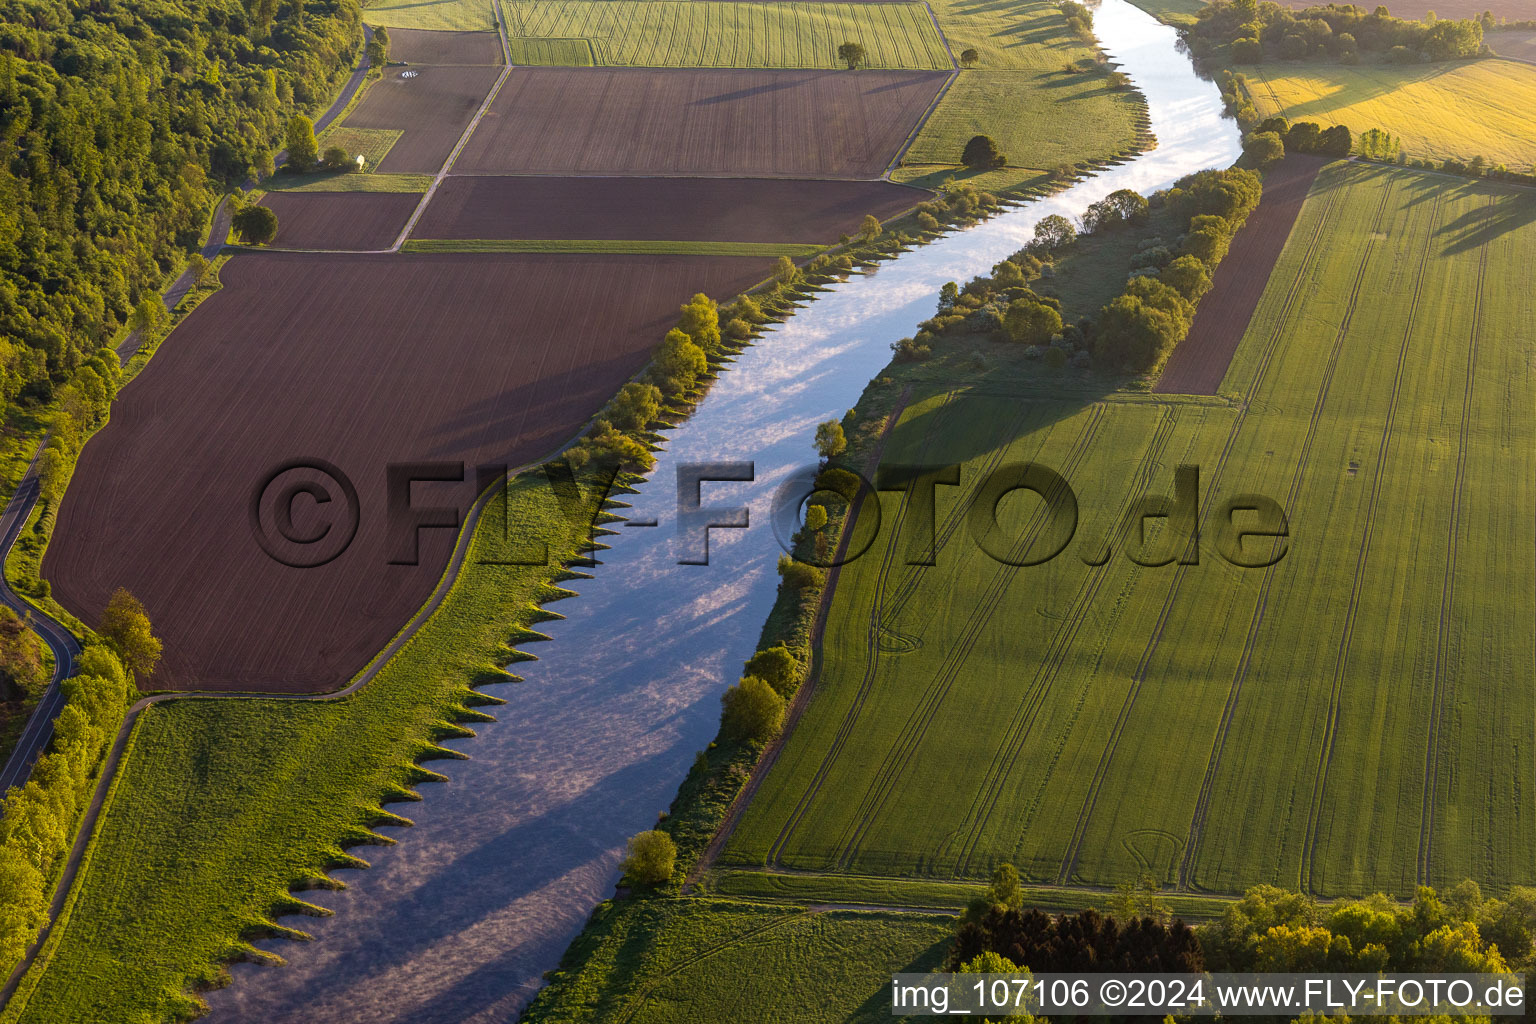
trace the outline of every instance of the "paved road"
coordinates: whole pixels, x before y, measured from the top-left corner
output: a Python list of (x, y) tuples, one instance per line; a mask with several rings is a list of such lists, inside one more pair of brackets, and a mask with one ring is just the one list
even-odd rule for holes
[[(53, 676), (0, 774), (0, 793), (26, 780), (34, 763), (53, 735), (53, 721), (64, 705), (60, 683), (74, 673), (75, 658), (80, 652), (79, 644), (69, 631), (16, 595), (0, 572), (0, 601), (17, 612), (48, 645), (54, 656)], [(38, 499), (39, 485), (37, 475), (38, 461), (46, 440), (39, 447), (17, 491), (0, 516), (0, 560), (11, 550)]]

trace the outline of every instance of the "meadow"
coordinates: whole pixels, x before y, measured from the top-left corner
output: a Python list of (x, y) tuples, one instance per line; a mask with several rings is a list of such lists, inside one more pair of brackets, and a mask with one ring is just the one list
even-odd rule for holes
[(1246, 71), (1253, 102), (1263, 117), (1281, 113), (1292, 120), (1312, 120), (1324, 125), (1345, 124), (1357, 133), (1378, 127), (1401, 138), (1404, 153), (1411, 158), (1430, 159), (1485, 157), (1491, 165), (1504, 164), (1513, 170), (1529, 171), (1536, 157), (1529, 140), (1536, 136), (1536, 66), (1507, 60), (1485, 59), (1470, 62), (1400, 66), (1343, 66), (1266, 64)]
[(557, 557), (571, 557), (586, 537), (568, 525), (541, 474), (533, 472), (512, 481), (504, 518), (489, 513), (460, 574), (437, 612), (369, 684), (351, 696), (331, 702), (288, 702), (254, 699), (176, 701), (145, 710), (132, 736), (81, 874), (42, 954), (0, 1016), (5, 1023), (90, 1024), (101, 1021), (182, 1019), (196, 1008), (186, 988), (216, 984), (230, 956), (264, 957), (247, 940), (292, 931), (267, 917), (272, 911), (303, 912), (306, 906), (288, 890), (297, 883), (329, 884), (321, 871), (361, 863), (336, 842), (388, 842), (371, 826), (407, 823), (381, 809), (375, 801), (416, 799), (411, 787), (442, 778), (413, 762), (432, 756), (459, 756), (421, 738), (468, 735), (457, 722), (486, 717), (472, 706), (499, 701), (465, 685), (513, 680), (500, 669), (517, 645), (540, 637), (528, 627), (549, 616), (537, 604), (572, 595), (560, 585), (580, 575), (555, 567), (482, 564), (503, 557), (507, 521), (550, 544)]
[(532, 1024), (573, 1024), (595, 1020), (658, 1024), (754, 1024), (765, 1019), (810, 1024), (832, 1020), (876, 1024), (891, 1017), (884, 993), (892, 971), (919, 972), (940, 969), (951, 936), (951, 921), (943, 915), (823, 910), (711, 899), (679, 899), (605, 903), (597, 909), (592, 924), (567, 954), (558, 987), (534, 1002), (523, 1019)]
[[(962, 69), (918, 132), (892, 179), (931, 187), (956, 174), (986, 189), (1007, 190), (1039, 183), (1058, 166), (1108, 158), (1140, 147), (1145, 106), (1137, 92), (1111, 89), (1107, 68), (1093, 64), (1097, 51), (1071, 32), (1057, 5), (1041, 0), (1007, 0), (999, 4), (983, 4), (962, 0), (946, 0), (934, 4), (936, 16), (956, 55), (975, 48), (979, 58), (973, 68)], [(978, 174), (963, 169), (960, 159), (965, 143), (976, 134), (990, 135), (1010, 162), (1006, 169)], [(1092, 70), (1065, 70), (1081, 60)]]
[[(1524, 454), (1536, 440), (1529, 341), (1522, 333), (1536, 306), (1521, 276), (1536, 250), (1536, 196), (1404, 170), (1335, 164), (1320, 174), (1216, 397), (1106, 390), (1074, 400), (1023, 381), (914, 394), (885, 451), (889, 463), (963, 464), (960, 486), (938, 488), (936, 566), (907, 566), (900, 494), (882, 497), (884, 529), (871, 552), (843, 569), (828, 617), (820, 678), (807, 708), (724, 849), (723, 866), (883, 878), (980, 879), (1005, 860), (1035, 883), (1101, 888), (1147, 873), (1180, 892), (1230, 894), (1264, 881), (1329, 896), (1474, 880), (1493, 888), (1534, 881), (1526, 855), (1536, 831), (1520, 800), (1536, 759), (1529, 737), (1536, 721), (1522, 685), (1536, 645), (1536, 485)], [(1060, 471), (1078, 495), (1079, 528), (1060, 558), (1028, 568), (995, 562), (975, 544), (962, 515), (990, 467), (1031, 460)], [(1175, 466), (1198, 465), (1203, 532), (1199, 564), (1137, 565), (1115, 530), (1142, 495), (1172, 494)], [(1242, 492), (1272, 496), (1289, 517), (1288, 553), (1271, 567), (1240, 568), (1218, 554), (1220, 502)], [(1011, 496), (998, 507), (1013, 558), (1045, 548), (1038, 501)], [(1250, 562), (1269, 548), (1252, 538), (1241, 549)], [(1142, 561), (1168, 543), (1155, 532)]]
[[(792, 0), (769, 4), (719, 0), (713, 3), (672, 0), (507, 0), (503, 5), (514, 54), (527, 63), (575, 64), (639, 67), (841, 68), (836, 49), (845, 41), (857, 41), (866, 48), (866, 68), (949, 70), (953, 65), (925, 6), (919, 3), (827, 3)], [(590, 62), (582, 54), (581, 39), (590, 45)], [(546, 46), (527, 45), (540, 40), (552, 41)]]

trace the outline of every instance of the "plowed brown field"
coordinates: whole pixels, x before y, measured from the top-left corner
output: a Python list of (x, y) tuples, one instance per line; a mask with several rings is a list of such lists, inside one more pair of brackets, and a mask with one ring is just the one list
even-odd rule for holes
[(885, 220), (921, 201), (928, 193), (886, 182), (692, 178), (559, 178), (512, 176), (452, 176), (444, 181), (413, 233), (417, 238), (490, 239), (603, 239), (829, 243), (843, 233), (854, 233), (867, 213)]
[(385, 77), (374, 84), (356, 109), (343, 122), (349, 127), (399, 129), (405, 133), (390, 150), (377, 170), (387, 173), (437, 173), (498, 76), (499, 70), (493, 67), (437, 67), (388, 68)]
[(660, 70), (596, 68), (520, 68), (513, 71), (455, 165), (455, 173), (516, 174), (587, 174), (874, 178), (882, 174), (947, 77), (943, 72), (859, 71)]
[[(333, 256), (270, 253), (238, 256), (224, 271), (225, 287), (193, 312), (115, 405), (111, 422), (84, 450), (42, 568), (58, 600), (87, 622), (95, 622), (114, 588), (124, 585), (143, 601), (165, 646), (155, 688), (292, 691), (322, 691), (343, 685), (406, 623), (439, 580), (452, 546), (452, 530), (422, 531), (419, 566), (390, 565), (386, 544), (386, 465), (406, 461), (453, 460), (480, 461), (526, 462), (559, 447), (641, 365), (675, 319), (678, 305), (696, 290), (726, 299), (769, 274), (771, 262), (754, 259), (651, 256)], [(253, 494), (274, 469), (297, 458), (325, 459), (352, 479), (359, 499), (357, 536), (336, 559), (316, 568), (289, 568), (264, 554), (249, 519)], [(341, 489), (325, 484), (331, 503), (297, 496), (289, 536), (313, 536), (344, 505)], [(417, 484), (416, 504), (468, 506), (472, 484)]]
[(1262, 200), (1234, 240), (1229, 253), (1214, 272), (1212, 289), (1200, 302), (1189, 335), (1175, 347), (1154, 389), (1157, 393), (1216, 394), (1239, 343), (1258, 304), (1317, 173), (1327, 159), (1292, 154), (1266, 172)]
[(421, 195), (401, 193), (320, 193), (274, 192), (266, 195), (261, 201), (278, 215), (279, 229), (273, 244), (279, 247), (309, 249), (372, 250), (386, 248), (392, 243), (421, 199)]
[(391, 29), (389, 33), (389, 56), (392, 61), (400, 61), (408, 64), (443, 65), (501, 65), (503, 55), (498, 35), (494, 32), (464, 32), (399, 29)]

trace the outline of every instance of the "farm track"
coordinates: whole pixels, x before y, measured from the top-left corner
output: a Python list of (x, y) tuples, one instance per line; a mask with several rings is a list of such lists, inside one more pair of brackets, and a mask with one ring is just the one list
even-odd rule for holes
[[(1448, 700), (1447, 690), (1454, 686), (1446, 678), (1451, 614), (1458, 554), (1462, 499), (1467, 461), (1478, 351), (1483, 331), (1483, 298), (1490, 246), (1481, 249), (1476, 289), (1474, 295), (1457, 459), (1451, 502), (1447, 557), (1437, 629), (1436, 653), (1426, 752), (1421, 819), (1417, 860), (1417, 879), (1420, 884), (1429, 885), (1436, 802), (1438, 792), (1441, 720)], [(1484, 207), (1492, 211), (1495, 202), (1491, 196)]]
[[(1277, 564), (1267, 567), (1246, 635), (1243, 651), (1226, 701), (1192, 818), (1179, 871), (1178, 889), (1188, 892), (1193, 886), (1192, 876), (1221, 761), (1267, 608), (1270, 590), (1278, 570)], [(1350, 303), (1329, 355), (1293, 477), (1287, 492), (1285, 508), (1295, 510), (1324, 408), (1329, 396), (1332, 381), (1374, 242), (1370, 240), (1362, 257)], [(1289, 326), (1296, 299), (1315, 264), (1317, 243), (1332, 222), (1336, 204), (1331, 201), (1319, 221), (1275, 329), (1277, 337)], [(1378, 208), (1372, 234), (1376, 233), (1390, 193), (1389, 188)]]
[[(969, 873), (976, 848), (990, 823), (1005, 782), (1012, 778), (1021, 752), (1049, 692), (1056, 680), (1109, 571), (1107, 560), (1092, 568), (1076, 594), (1065, 621), (1052, 637), (1043, 661), (1004, 733), (1004, 739), (992, 759), (967, 816), (967, 822), (974, 821), (960, 854), (955, 874), (962, 877)], [(1121, 513), (1111, 524), (1112, 536), (1114, 524), (1147, 493), (1158, 464), (1178, 424), (1178, 407), (1164, 408), (1158, 426), (1138, 468), (1136, 482)]]
[[(912, 712), (884, 758), (856, 812), (852, 836), (847, 840), (839, 860), (840, 869), (847, 870), (859, 853), (870, 828), (879, 816), (894, 789), (896, 780), (909, 765), (940, 707), (985, 629), (1000, 605), (1004, 594), (1020, 568), (1017, 564), (997, 567), (988, 587), (970, 613), (958, 639), (947, 650), (944, 663)], [(1095, 403), (1089, 420), (1077, 438), (1060, 471), (1068, 479), (1085, 458), (1104, 419), (1105, 407)], [(1011, 561), (1020, 558), (1029, 550), (1045, 522), (1043, 510), (1031, 518), (1030, 526), (1010, 550)]]
[[(1110, 738), (1097, 766), (1058, 876), (1058, 884), (1067, 884), (1075, 872), (1083, 841), (1105, 777), (1153, 657), (1158, 648), (1188, 567), (1183, 564), (1176, 566), (1174, 577), (1146, 648), (1140, 658), (1122, 709), (1112, 728)], [(1215, 490), (1238, 439), (1253, 401), (1259, 392), (1278, 347), (1281, 332), (1277, 330), (1270, 338), (1236, 415), (1207, 487)], [(1282, 312), (1281, 320), (1287, 319), (1301, 288), (1299, 276)], [(1313, 239), (1304, 262), (1315, 258), (1317, 243), (1322, 235), (1320, 231)], [(1331, 213), (1335, 201), (1332, 197), (1323, 217)], [(1203, 520), (1199, 526), (1203, 530), (1206, 524)]]
[[(1397, 363), (1364, 520), (1364, 531), (1355, 568), (1332, 679), (1321, 753), (1309, 808), (1307, 827), (1301, 858), (1299, 888), (1306, 893), (1312, 893), (1317, 845), (1328, 775), (1337, 736), (1343, 685), (1354, 632), (1366, 567), (1374, 537), (1377, 507), (1386, 470), (1403, 377), (1417, 317), (1422, 289), (1434, 237), (1432, 230), (1427, 236), (1420, 260)], [(1437, 192), (1429, 216), (1430, 227), (1438, 223), (1444, 194)], [(1352, 298), (1350, 309), (1352, 315), (1358, 291)]]
[[(818, 794), (840, 751), (853, 731), (873, 683), (879, 651), (879, 627), (873, 616), (867, 639), (867, 659), (865, 672), (853, 702), (810, 784), (806, 787), (769, 850), (765, 859), (768, 866), (777, 867), (784, 848)], [(877, 578), (876, 602), (896, 556), (897, 546), (894, 541), (886, 544)], [(909, 493), (904, 490), (893, 528), (898, 535), (908, 507)], [(947, 415), (956, 394), (952, 391), (945, 394), (940, 416)], [(935, 429), (926, 436), (922, 449), (924, 455), (939, 432)], [(856, 520), (847, 525), (849, 538), (857, 525)]]

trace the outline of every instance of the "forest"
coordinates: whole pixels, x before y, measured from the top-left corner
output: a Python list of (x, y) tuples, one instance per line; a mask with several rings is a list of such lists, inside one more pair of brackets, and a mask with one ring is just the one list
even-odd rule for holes
[(359, 0), (133, 0), (96, 0), (80, 4), (53, 0), (8, 0), (0, 5), (0, 400), (46, 402), (82, 361), (118, 335), (136, 303), (157, 291), (189, 250), (199, 244), (215, 199), (226, 187), (273, 168), (274, 147), (290, 115), (325, 104), (351, 65), (362, 36)]

